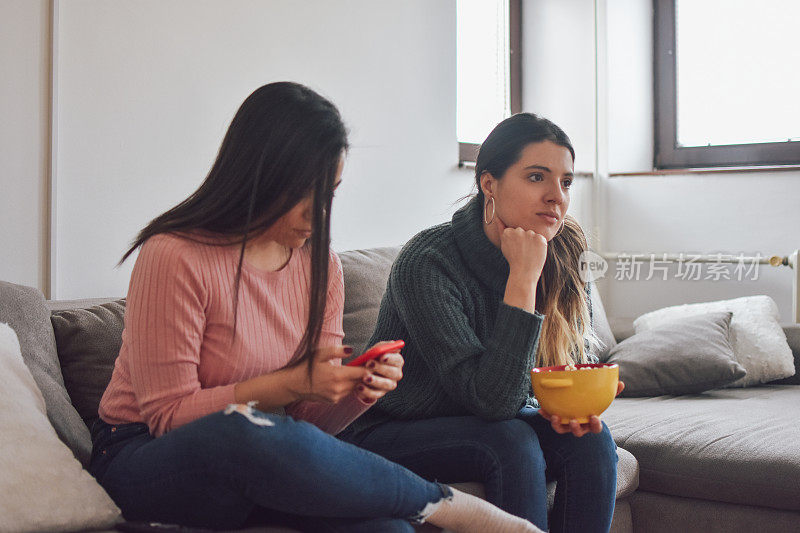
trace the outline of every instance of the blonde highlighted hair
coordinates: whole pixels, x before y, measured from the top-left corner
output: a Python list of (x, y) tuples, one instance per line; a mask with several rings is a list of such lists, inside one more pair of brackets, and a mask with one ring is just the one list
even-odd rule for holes
[(587, 350), (597, 354), (602, 344), (592, 330), (585, 283), (581, 278), (579, 264), (581, 254), (588, 249), (586, 237), (579, 223), (572, 216), (565, 216), (563, 230), (548, 243), (547, 258), (537, 288), (536, 300), (538, 311), (545, 315), (536, 356), (536, 366), (554, 366), (589, 362)]

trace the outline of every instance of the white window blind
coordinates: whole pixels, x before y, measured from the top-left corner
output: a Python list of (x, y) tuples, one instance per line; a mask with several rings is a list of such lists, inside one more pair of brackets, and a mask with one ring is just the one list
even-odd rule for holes
[(685, 147), (796, 141), (800, 140), (800, 5), (797, 0), (676, 0), (676, 68), (677, 136), (678, 145)]
[(510, 35), (508, 0), (458, 0), (457, 5), (457, 131), (458, 141), (462, 143), (481, 143), (496, 124), (510, 115), (510, 62), (509, 57)]

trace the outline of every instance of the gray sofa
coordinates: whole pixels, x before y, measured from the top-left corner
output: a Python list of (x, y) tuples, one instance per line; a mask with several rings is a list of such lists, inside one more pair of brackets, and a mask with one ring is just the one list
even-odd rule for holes
[[(732, 390), (717, 390), (694, 396), (617, 399), (604, 416), (619, 447), (619, 474), (616, 506), (612, 528), (613, 532), (688, 531), (800, 531), (800, 415), (800, 382), (791, 380), (787, 384)], [(119, 349), (124, 301), (116, 299), (94, 299), (70, 301), (46, 301), (37, 289), (0, 282), (0, 322), (8, 322), (19, 336), (25, 361), (44, 395), (50, 420), (59, 436), (85, 465), (90, 447), (88, 428)], [(341, 253), (345, 282), (345, 341), (359, 353), (370, 336), (396, 248), (383, 248)], [(786, 330), (797, 364), (800, 357), (800, 326), (787, 326)], [(610, 321), (619, 340), (630, 334), (630, 320)], [(483, 488), (473, 483), (461, 487), (479, 494)], [(273, 528), (256, 528), (248, 531), (280, 531)], [(552, 499), (554, 484), (547, 488)]]
[[(757, 387), (718, 389), (695, 395), (640, 398), (618, 398), (605, 413), (604, 418), (617, 444), (629, 451), (637, 458), (640, 468), (639, 487), (629, 500), (635, 530), (655, 533), (680, 531), (693, 532), (729, 531), (800, 532), (800, 374), (796, 373), (793, 377)], [(795, 359), (795, 369), (800, 369), (800, 324), (786, 324), (783, 328)], [(609, 319), (616, 338), (620, 341), (633, 334), (632, 319)]]

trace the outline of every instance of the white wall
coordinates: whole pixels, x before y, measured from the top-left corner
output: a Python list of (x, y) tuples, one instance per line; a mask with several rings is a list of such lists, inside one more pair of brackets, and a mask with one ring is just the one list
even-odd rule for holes
[(653, 100), (653, 44), (652, 1), (648, 0), (607, 0), (606, 24), (607, 46), (605, 64), (607, 75), (607, 85), (605, 89), (605, 104), (607, 108), (609, 131), (607, 136), (608, 152), (608, 164), (610, 172), (638, 172), (651, 170), (653, 166), (654, 105)]
[(4, 0), (0, 5), (0, 280), (46, 288), (47, 268), (47, 181), (49, 154), (49, 2), (45, 0)]
[(523, 111), (531, 112), (547, 118), (559, 125), (570, 137), (576, 152), (575, 170), (579, 172), (595, 172), (595, 90), (594, 5), (593, 0), (524, 0), (522, 6), (523, 41), (522, 46), (523, 75), (522, 104)]
[(135, 6), (92, 0), (61, 2), (58, 19), (57, 212), (56, 298), (66, 298), (125, 293), (132, 261), (115, 271), (113, 267), (128, 243), (147, 221), (190, 193), (204, 177), (229, 121), (244, 96), (265, 82), (287, 79), (307, 84), (334, 100), (350, 128), (352, 148), (334, 210), (334, 249), (401, 244), (419, 230), (449, 218), (455, 200), (470, 190), (471, 176), (456, 170), (455, 97), (455, 2), (345, 0), (340, 2), (272, 0), (137, 2)]
[[(744, 173), (738, 174), (623, 177), (609, 179), (608, 230), (609, 250), (620, 252), (722, 253), (769, 256), (789, 254), (800, 246), (800, 172), (766, 172), (756, 174)], [(674, 278), (675, 268), (670, 271), (667, 281), (621, 281), (611, 278), (605, 296), (608, 301), (607, 310), (610, 315), (635, 317), (644, 312), (669, 305), (724, 299), (757, 294), (767, 294), (776, 301), (783, 321), (792, 321), (792, 272), (789, 268), (761, 265), (758, 281), (684, 281)]]
[[(576, 153), (575, 172), (592, 174), (595, 170), (595, 82), (594, 59), (594, 21), (593, 0), (524, 0), (522, 4), (522, 110), (548, 118), (561, 127), (571, 139)], [(597, 239), (598, 233), (593, 221), (592, 179), (579, 175), (574, 182), (570, 195), (571, 201), (568, 213), (580, 222), (592, 246)]]

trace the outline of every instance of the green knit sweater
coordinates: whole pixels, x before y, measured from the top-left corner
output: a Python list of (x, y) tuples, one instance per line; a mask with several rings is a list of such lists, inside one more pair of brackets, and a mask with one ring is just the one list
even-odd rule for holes
[(501, 252), (484, 234), (480, 201), (475, 198), (454, 214), (452, 221), (423, 231), (406, 244), (393, 265), (381, 305), (376, 328), (368, 345), (384, 340), (402, 339), (407, 343), (402, 352), (405, 359), (404, 376), (395, 390), (387, 394), (351, 425), (354, 431), (360, 431), (389, 419), (414, 419), (448, 416), (474, 415), (487, 420), (511, 419), (525, 403), (533, 404), (529, 371), (533, 366), (544, 315), (507, 305), (502, 301), (510, 267)]

